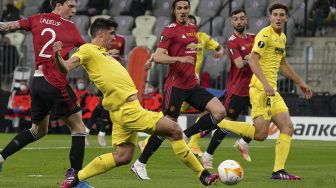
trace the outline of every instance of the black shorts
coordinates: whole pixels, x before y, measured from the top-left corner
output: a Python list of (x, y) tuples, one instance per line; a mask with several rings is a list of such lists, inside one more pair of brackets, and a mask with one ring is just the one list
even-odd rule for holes
[(36, 123), (41, 120), (47, 115), (51, 112), (54, 116), (59, 117), (67, 117), (71, 115), (80, 111), (80, 106), (77, 102), (77, 98), (71, 87), (68, 84), (65, 89), (61, 90), (56, 88), (47, 82), (45, 78), (42, 76), (40, 77), (34, 77), (32, 83), (31, 89), (32, 107), (32, 123)]
[(251, 107), (250, 100), (249, 96), (241, 96), (235, 95), (229, 92), (226, 92), (224, 99), (224, 106), (227, 112), (227, 117), (233, 120), (237, 120), (238, 117), (241, 112), (246, 112), (246, 115), (249, 107)]
[(206, 106), (210, 100), (215, 97), (213, 95), (203, 88), (199, 86), (189, 89), (182, 89), (171, 86), (169, 86), (164, 92), (164, 98), (162, 106), (163, 106), (162, 111), (164, 115), (168, 115), (174, 118), (178, 118), (178, 117), (180, 113), (181, 106), (184, 101), (186, 102), (198, 110), (202, 112), (205, 110)]

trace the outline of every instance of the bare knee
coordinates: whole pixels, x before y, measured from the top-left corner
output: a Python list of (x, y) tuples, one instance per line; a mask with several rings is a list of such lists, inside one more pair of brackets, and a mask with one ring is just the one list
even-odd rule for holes
[(121, 166), (124, 165), (129, 164), (132, 160), (133, 155), (130, 155), (126, 153), (122, 153), (118, 152), (116, 153), (114, 153), (115, 161), (117, 165), (117, 166)]
[(293, 125), (292, 123), (288, 123), (288, 124), (289, 125), (285, 126), (279, 128), (281, 133), (289, 135), (293, 135), (294, 130)]
[(41, 125), (37, 125), (33, 123), (31, 130), (32, 131), (35, 136), (36, 134), (36, 139), (39, 139), (43, 137), (47, 134), (48, 131), (48, 127), (46, 126)]
[(177, 125), (179, 124), (175, 123), (171, 131), (171, 135), (170, 136), (171, 140), (175, 140), (173, 141), (179, 140), (183, 138), (182, 133), (182, 129)]
[(267, 137), (268, 135), (267, 131), (266, 133), (264, 132), (256, 132), (254, 136), (254, 140), (260, 141), (264, 141)]
[(212, 113), (212, 114), (218, 122), (219, 121), (220, 121), (225, 118), (226, 114), (226, 112), (224, 108), (225, 107), (221, 108), (220, 108)]

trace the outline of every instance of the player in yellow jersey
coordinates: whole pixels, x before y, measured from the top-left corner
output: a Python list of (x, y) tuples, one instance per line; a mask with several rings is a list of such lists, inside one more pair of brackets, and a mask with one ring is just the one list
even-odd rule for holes
[(114, 37), (114, 31), (112, 28), (112, 21), (107, 19), (97, 19), (91, 26), (90, 33), (93, 38), (91, 43), (82, 45), (73, 55), (71, 58), (66, 61), (58, 54), (62, 48), (62, 43), (56, 41), (53, 45), (53, 48), (56, 53), (57, 64), (60, 69), (67, 72), (81, 65), (82, 65), (88, 74), (90, 79), (103, 94), (103, 99), (102, 103), (104, 108), (109, 111), (111, 119), (114, 123), (112, 134), (112, 145), (116, 147), (116, 151), (112, 153), (107, 153), (99, 156), (94, 159), (78, 173), (75, 177), (69, 178), (66, 187), (75, 187), (79, 182), (96, 175), (106, 172), (115, 167), (128, 164), (132, 159), (137, 141), (137, 132), (141, 131), (150, 134), (157, 134), (166, 137), (171, 141), (173, 150), (177, 157), (197, 174), (202, 184), (206, 185), (211, 185), (217, 178), (217, 174), (211, 174), (206, 170), (202, 166), (195, 156), (190, 151), (182, 137), (182, 132), (177, 123), (163, 116), (162, 113), (148, 111), (142, 108), (137, 98), (137, 91), (133, 82), (126, 69), (117, 61), (109, 56), (107, 51)]
[(299, 77), (288, 63), (286, 59), (285, 44), (286, 46), (286, 37), (282, 30), (288, 18), (288, 9), (286, 5), (279, 3), (275, 3), (269, 7), (270, 20), (271, 25), (263, 29), (257, 34), (253, 48), (249, 60), (249, 66), (254, 74), (251, 80), (249, 94), (252, 107), (251, 115), (255, 126), (251, 126), (244, 122), (233, 122), (225, 120), (219, 123), (218, 126), (226, 129), (243, 136), (246, 136), (252, 139), (261, 141), (267, 139), (269, 126), (271, 121), (279, 128), (280, 134), (275, 147), (275, 162), (271, 178), (283, 180), (297, 180), (301, 179), (299, 176), (291, 175), (286, 172), (284, 168), (290, 148), (292, 133), (293, 135), (293, 125), (286, 105), (283, 99), (277, 91), (277, 77), (279, 69), (286, 76), (294, 81), (301, 90), (306, 99), (312, 98), (312, 92), (309, 86)]

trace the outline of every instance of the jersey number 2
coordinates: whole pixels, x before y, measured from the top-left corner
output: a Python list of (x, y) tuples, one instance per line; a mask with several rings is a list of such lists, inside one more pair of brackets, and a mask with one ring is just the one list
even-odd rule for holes
[(49, 58), (53, 55), (47, 54), (44, 53), (44, 52), (48, 46), (52, 44), (55, 41), (56, 37), (56, 33), (53, 29), (49, 28), (45, 28), (41, 33), (41, 37), (42, 36), (47, 32), (50, 32), (51, 34), (51, 39), (47, 42), (45, 44), (41, 50), (39, 54), (40, 57)]

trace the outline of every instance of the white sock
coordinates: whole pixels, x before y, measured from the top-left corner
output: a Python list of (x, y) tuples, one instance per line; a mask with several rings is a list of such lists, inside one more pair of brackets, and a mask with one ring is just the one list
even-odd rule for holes
[(4, 159), (0, 153), (0, 162), (1, 164), (4, 160)]
[(139, 166), (146, 166), (146, 164), (142, 163), (138, 160), (136, 160), (134, 164), (134, 165)]
[(88, 136), (90, 132), (90, 131), (91, 130), (86, 127), (86, 132)]
[(98, 136), (105, 136), (107, 134), (104, 132), (99, 131)]
[(248, 145), (248, 144), (245, 140), (241, 138), (239, 141), (240, 143), (244, 145)]
[(212, 159), (213, 157), (214, 156), (206, 152), (204, 152), (203, 155), (206, 159)]

